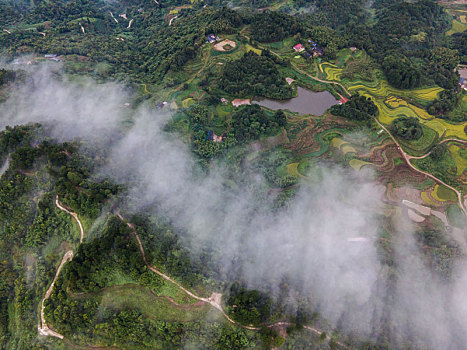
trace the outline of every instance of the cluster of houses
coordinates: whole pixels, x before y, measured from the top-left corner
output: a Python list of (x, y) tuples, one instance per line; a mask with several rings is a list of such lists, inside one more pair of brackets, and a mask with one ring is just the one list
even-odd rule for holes
[(318, 46), (314, 41), (310, 40), (308, 40), (309, 45), (310, 44), (311, 48), (307, 50), (304, 45), (300, 43), (293, 46), (293, 49), (297, 52), (302, 54), (306, 59), (313, 57), (322, 56), (324, 53), (324, 49)]

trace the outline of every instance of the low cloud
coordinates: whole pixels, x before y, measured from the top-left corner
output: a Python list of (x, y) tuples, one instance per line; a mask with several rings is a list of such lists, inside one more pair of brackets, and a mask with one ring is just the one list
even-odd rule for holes
[(383, 323), (392, 325), (391, 343), (403, 344), (398, 334), (410, 339), (422, 339), (433, 349), (461, 349), (467, 342), (467, 304), (464, 297), (467, 286), (467, 276), (463, 265), (456, 266), (454, 282), (438, 281), (424, 264), (413, 238), (413, 229), (404, 225), (397, 229), (397, 237), (403, 237), (392, 247), (396, 251), (398, 275), (392, 291), (388, 291), (389, 270), (378, 258), (379, 221), (384, 187), (375, 183), (371, 174), (363, 175), (337, 167), (319, 165), (314, 176), (301, 182), (297, 195), (286, 208), (271, 211), (272, 201), (261, 173), (250, 167), (244, 172), (242, 181), (232, 186), (231, 175), (224, 163), (218, 162), (211, 167), (208, 176), (197, 171), (197, 163), (187, 145), (175, 135), (164, 131), (164, 127), (171, 117), (170, 113), (157, 112), (144, 106), (132, 112), (124, 105), (129, 99), (128, 93), (116, 84), (96, 84), (89, 79), (73, 82), (41, 70), (24, 86), (19, 87), (1, 107), (0, 126), (37, 122), (52, 124), (52, 135), (62, 141), (80, 138), (91, 140), (107, 139), (109, 162), (99, 172), (129, 186), (127, 206), (136, 212), (151, 208), (170, 219), (183, 235), (183, 241), (194, 254), (209, 246), (223, 278), (243, 278), (250, 287), (269, 291), (274, 295), (278, 294), (278, 286), (283, 281), (310, 299), (328, 322), (349, 332), (372, 338), (379, 337)]

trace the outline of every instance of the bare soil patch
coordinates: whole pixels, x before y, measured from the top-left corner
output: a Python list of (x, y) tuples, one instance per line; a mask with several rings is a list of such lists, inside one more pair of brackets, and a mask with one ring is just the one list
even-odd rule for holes
[(236, 47), (236, 43), (234, 41), (227, 39), (224, 40), (214, 45), (214, 49), (217, 51), (223, 52), (232, 50), (233, 49)]

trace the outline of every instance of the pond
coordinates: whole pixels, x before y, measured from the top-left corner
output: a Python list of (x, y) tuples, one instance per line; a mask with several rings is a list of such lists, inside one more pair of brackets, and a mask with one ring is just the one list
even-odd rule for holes
[(259, 98), (252, 101), (252, 102), (274, 110), (285, 109), (302, 114), (300, 115), (307, 114), (322, 115), (327, 109), (339, 102), (329, 91), (317, 92), (313, 92), (301, 87), (297, 87), (298, 96), (291, 99), (283, 100), (274, 100), (263, 98)]

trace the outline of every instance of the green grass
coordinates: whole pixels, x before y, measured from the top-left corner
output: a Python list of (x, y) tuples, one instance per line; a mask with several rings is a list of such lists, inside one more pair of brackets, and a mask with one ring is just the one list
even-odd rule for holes
[(440, 198), (440, 199), (455, 202), (457, 202), (457, 196), (455, 192), (445, 186), (441, 186), (441, 184), (437, 189), (436, 195)]
[(454, 19), (452, 24), (452, 28), (448, 31), (445, 33), (449, 36), (453, 35), (453, 34), (462, 32), (466, 30), (467, 30), (467, 24), (461, 22), (455, 19)]
[(398, 140), (401, 145), (403, 149), (411, 155), (416, 156), (421, 156), (429, 152), (432, 147), (437, 144), (438, 138), (438, 133), (432, 129), (422, 124), (423, 133), (422, 137), (417, 140), (407, 141), (398, 137)]
[[(185, 322), (190, 321), (194, 321), (205, 318), (207, 314), (211, 309), (211, 305), (207, 304), (200, 306), (194, 306), (187, 308), (178, 307), (165, 297), (155, 295), (148, 289), (144, 287), (136, 285), (128, 285), (110, 289), (102, 294), (101, 305), (118, 309), (128, 308), (140, 310), (145, 316), (153, 320), (174, 321)], [(178, 304), (183, 305), (183, 304), (177, 302)]]
[(420, 169), (424, 171), (428, 172), (450, 185), (456, 185), (457, 170), (457, 166), (455, 161), (450, 152), (446, 152), (442, 159), (435, 161), (429, 156), (423, 159), (412, 160), (412, 163)]

